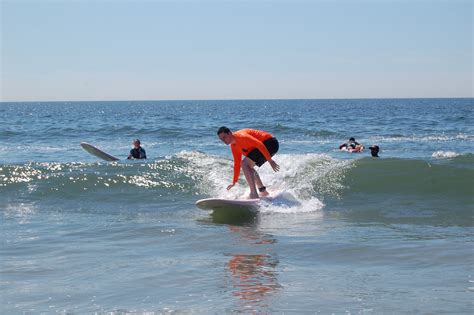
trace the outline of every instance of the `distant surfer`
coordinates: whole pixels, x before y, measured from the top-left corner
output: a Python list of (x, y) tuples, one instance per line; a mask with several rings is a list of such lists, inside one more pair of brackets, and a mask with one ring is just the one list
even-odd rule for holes
[(378, 145), (374, 145), (370, 147), (369, 148), (371, 152), (371, 156), (374, 157), (379, 157), (378, 152), (379, 154), (379, 147)]
[(145, 150), (141, 147), (141, 143), (139, 139), (136, 139), (132, 141), (134, 148), (133, 147), (130, 151), (130, 153), (127, 159), (147, 159)]
[[(252, 129), (244, 129), (233, 132), (228, 128), (223, 126), (218, 129), (217, 134), (220, 140), (227, 145), (230, 145), (234, 161), (234, 174), (232, 184), (227, 187), (228, 191), (237, 183), (240, 173), (241, 167), (250, 189), (250, 199), (260, 198), (256, 187), (262, 197), (269, 195), (256, 170), (254, 168), (256, 164), (260, 168), (267, 160), (275, 172), (279, 172), (279, 165), (271, 157), (278, 152), (279, 146), (278, 140), (271, 134), (264, 131)], [(242, 154), (246, 157), (242, 161)]]
[(344, 143), (339, 146), (339, 149), (342, 150), (350, 152), (361, 152), (364, 148), (364, 146), (356, 141), (354, 137), (351, 137), (348, 142)]

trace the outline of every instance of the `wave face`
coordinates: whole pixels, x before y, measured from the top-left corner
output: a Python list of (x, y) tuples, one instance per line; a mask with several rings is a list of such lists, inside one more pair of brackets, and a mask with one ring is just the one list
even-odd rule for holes
[[(268, 165), (263, 165), (259, 172), (265, 184), (276, 198), (274, 202), (263, 207), (262, 212), (281, 212), (285, 213), (314, 212), (323, 209), (348, 211), (356, 218), (396, 217), (419, 223), (426, 220), (436, 224), (465, 224), (472, 221), (474, 164), (473, 155), (461, 155), (451, 159), (445, 159), (428, 162), (419, 160), (362, 158), (355, 160), (339, 160), (323, 154), (281, 154), (278, 159), (282, 171), (275, 174)], [(178, 201), (193, 203), (195, 199), (209, 196), (231, 198), (243, 198), (249, 193), (242, 174), (238, 184), (229, 193), (225, 189), (232, 177), (232, 160), (195, 151), (184, 151), (161, 160), (146, 162), (88, 163), (28, 163), (21, 165), (2, 165), (0, 172), (0, 192), (7, 198), (6, 203), (30, 202), (48, 204), (74, 203), (93, 204), (97, 201), (115, 204), (125, 210), (152, 204), (172, 204)]]
[(450, 196), (457, 197), (464, 197), (469, 196), (472, 192), (473, 176), (473, 155), (460, 156), (443, 163), (436, 163), (418, 160), (388, 159), (373, 159), (367, 158), (355, 161), (354, 166), (349, 173), (346, 182), (351, 188), (350, 193), (401, 194), (431, 197), (442, 195), (446, 197)]
[(467, 225), (472, 225), (474, 198), (474, 180), (473, 154), (468, 154), (433, 162), (418, 160), (394, 159), (374, 159), (366, 158), (354, 161), (347, 170), (341, 184), (344, 188), (340, 191), (339, 200), (332, 199), (332, 204), (340, 207), (352, 208), (356, 210), (351, 212), (351, 216), (369, 221), (379, 218), (386, 219), (390, 222), (395, 221), (401, 223), (421, 223)]

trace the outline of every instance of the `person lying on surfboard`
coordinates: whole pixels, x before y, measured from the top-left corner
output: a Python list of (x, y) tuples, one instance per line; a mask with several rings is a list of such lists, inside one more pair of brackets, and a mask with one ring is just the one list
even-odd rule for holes
[(340, 150), (344, 150), (350, 152), (361, 152), (364, 148), (364, 146), (355, 141), (355, 138), (351, 137), (348, 142), (341, 144), (339, 147)]
[(145, 150), (141, 147), (141, 143), (139, 139), (135, 139), (132, 143), (134, 147), (134, 148), (130, 150), (130, 153), (127, 159), (147, 159)]
[[(252, 129), (244, 129), (233, 132), (228, 128), (224, 126), (218, 129), (217, 134), (220, 140), (227, 145), (230, 145), (234, 161), (234, 174), (232, 184), (227, 187), (228, 191), (237, 183), (240, 173), (241, 167), (250, 189), (250, 193), (249, 197), (252, 199), (259, 198), (257, 187), (261, 197), (268, 196), (268, 193), (259, 176), (254, 168), (256, 164), (260, 168), (267, 160), (275, 172), (279, 172), (279, 165), (271, 157), (278, 152), (279, 146), (278, 140), (271, 134), (264, 131)], [(242, 154), (246, 157), (242, 161)]]

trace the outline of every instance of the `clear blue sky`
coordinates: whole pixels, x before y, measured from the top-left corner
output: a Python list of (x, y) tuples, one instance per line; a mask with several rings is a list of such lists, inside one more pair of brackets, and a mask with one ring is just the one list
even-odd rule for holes
[(473, 1), (467, 0), (397, 0), (276, 1), (94, 1), (88, 0), (50, 1), (1, 0), (1, 101), (222, 99), (329, 98), (428, 97), (473, 97)]

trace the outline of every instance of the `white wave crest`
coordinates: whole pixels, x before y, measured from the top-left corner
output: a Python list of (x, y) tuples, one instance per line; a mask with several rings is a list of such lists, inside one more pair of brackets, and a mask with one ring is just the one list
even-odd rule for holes
[(442, 159), (454, 158), (460, 155), (461, 154), (451, 151), (434, 151), (432, 155), (433, 158)]

